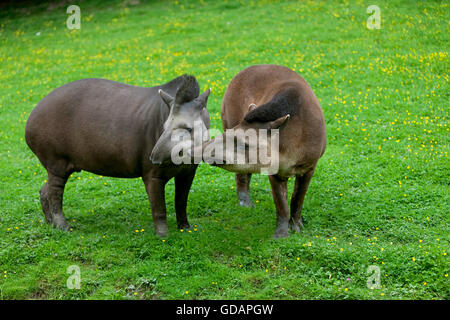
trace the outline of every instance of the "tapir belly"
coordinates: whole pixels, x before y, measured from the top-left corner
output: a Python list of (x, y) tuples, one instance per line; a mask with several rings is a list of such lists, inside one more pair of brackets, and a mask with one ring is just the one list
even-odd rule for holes
[(152, 143), (139, 135), (134, 136), (130, 132), (122, 134), (118, 133), (117, 130), (99, 130), (99, 125), (95, 127), (95, 123), (91, 122), (94, 128), (90, 128), (85, 122), (82, 128), (74, 129), (69, 126), (61, 127), (53, 127), (53, 130), (45, 130), (46, 132), (51, 131), (51, 135), (40, 132), (35, 135), (32, 149), (37, 155), (46, 168), (55, 171), (78, 171), (83, 170), (101, 175), (117, 177), (138, 177), (142, 175), (143, 159), (147, 157), (147, 162), (152, 149)]

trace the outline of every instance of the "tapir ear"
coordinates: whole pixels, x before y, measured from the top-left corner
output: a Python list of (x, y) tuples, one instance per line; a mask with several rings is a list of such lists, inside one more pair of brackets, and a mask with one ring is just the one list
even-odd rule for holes
[(171, 108), (173, 104), (174, 98), (170, 95), (161, 89), (160, 88), (158, 92), (163, 101), (164, 101), (169, 108)]
[(196, 100), (199, 101), (201, 106), (206, 108), (207, 101), (210, 94), (212, 90), (211, 91), (211, 87), (199, 96)]
[(290, 118), (290, 114), (285, 115), (275, 120), (270, 122), (269, 125), (270, 129), (277, 129), (281, 130), (285, 127), (288, 122)]
[(248, 112), (250, 112), (257, 108), (256, 104), (252, 103), (251, 103), (248, 108)]

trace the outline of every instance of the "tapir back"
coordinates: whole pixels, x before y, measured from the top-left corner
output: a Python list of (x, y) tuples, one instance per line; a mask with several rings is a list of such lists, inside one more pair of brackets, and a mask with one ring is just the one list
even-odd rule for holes
[(145, 166), (150, 164), (148, 158), (155, 144), (163, 129), (163, 124), (168, 115), (168, 111), (157, 94), (157, 87), (151, 88), (137, 87), (102, 79), (85, 79), (73, 82), (56, 89), (42, 99), (32, 112), (26, 126), (26, 140), (29, 146), (47, 169), (55, 173), (85, 170), (98, 174), (119, 177), (140, 177)]

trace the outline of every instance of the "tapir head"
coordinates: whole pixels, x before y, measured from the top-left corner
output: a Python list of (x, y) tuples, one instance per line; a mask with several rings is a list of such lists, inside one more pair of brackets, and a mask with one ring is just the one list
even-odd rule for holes
[(247, 114), (238, 125), (231, 129), (226, 130), (223, 134), (207, 142), (202, 145), (203, 160), (212, 165), (217, 166), (229, 171), (240, 173), (262, 173), (273, 174), (278, 171), (280, 153), (279, 144), (279, 132), (285, 127), (290, 117), (289, 113), (270, 120), (259, 118), (257, 113), (253, 112), (257, 107), (252, 103)]
[[(190, 157), (186, 151), (196, 146), (201, 146), (201, 144), (209, 139), (209, 116), (206, 108), (208, 97), (211, 91), (210, 88), (198, 97), (198, 84), (193, 76), (184, 76), (183, 82), (178, 89), (174, 97), (161, 89), (158, 91), (161, 98), (170, 110), (169, 115), (163, 126), (164, 130), (154, 147), (149, 159), (155, 164), (173, 164), (190, 163)], [(207, 118), (208, 123), (204, 123)]]

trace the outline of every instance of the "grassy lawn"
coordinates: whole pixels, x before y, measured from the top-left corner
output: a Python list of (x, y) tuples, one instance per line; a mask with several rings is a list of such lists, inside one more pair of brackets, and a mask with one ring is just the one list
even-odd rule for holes
[[(449, 1), (375, 1), (381, 10), (381, 29), (368, 30), (366, 9), (374, 1), (219, 1), (112, 1), (108, 5), (86, 0), (81, 2), (81, 30), (66, 29), (66, 4), (0, 8), (0, 299), (449, 299), (449, 153)], [(74, 174), (67, 184), (64, 201), (65, 215), (75, 230), (69, 233), (57, 230), (45, 224), (39, 201), (39, 190), (47, 178), (45, 171), (24, 141), (25, 123), (32, 109), (51, 90), (71, 81), (84, 78), (99, 77), (141, 86), (151, 86), (166, 82), (184, 73), (195, 74), (203, 90), (211, 86), (213, 90), (208, 103), (212, 127), (221, 128), (220, 105), (226, 87), (236, 73), (250, 65), (266, 63), (285, 65), (301, 74), (310, 84), (320, 101), (326, 118), (328, 143), (326, 152), (320, 161), (306, 197), (303, 213), (305, 227), (302, 232), (280, 240), (271, 239), (275, 228), (275, 210), (267, 177), (254, 174), (251, 185), (254, 210), (238, 206), (233, 173), (201, 164), (189, 197), (188, 216), (194, 229), (182, 232), (176, 228), (173, 181), (169, 182), (166, 192), (170, 236), (165, 241), (155, 236), (148, 200), (142, 181), (103, 177), (85, 172)], [(78, 265), (81, 272), (81, 289), (67, 289), (67, 267)], [(381, 287), (372, 289), (367, 286), (369, 266), (379, 266)]]

